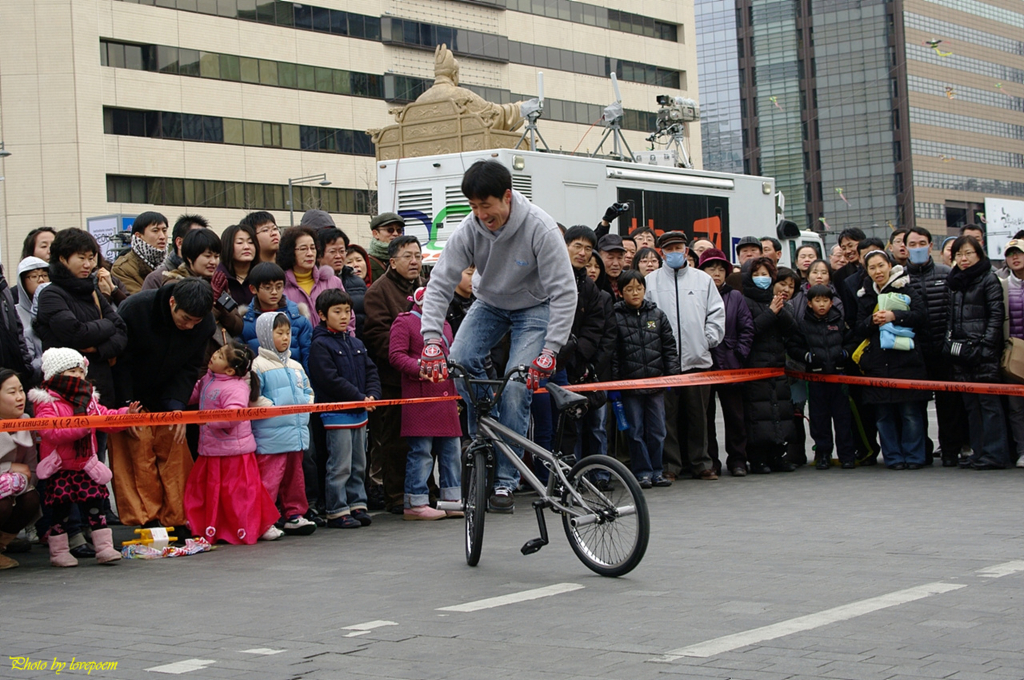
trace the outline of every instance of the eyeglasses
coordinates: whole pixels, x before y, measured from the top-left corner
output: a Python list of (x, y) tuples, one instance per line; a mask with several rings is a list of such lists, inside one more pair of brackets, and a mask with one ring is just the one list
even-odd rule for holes
[(258, 290), (262, 292), (269, 293), (278, 293), (283, 292), (284, 288), (284, 282), (279, 282), (274, 284), (262, 284)]
[(295, 253), (303, 253), (316, 252), (316, 245), (310, 245), (308, 246), (299, 246), (295, 248)]
[(385, 226), (376, 227), (375, 231), (387, 232), (389, 234), (393, 234), (404, 235), (404, 227), (391, 225), (387, 225)]
[(408, 253), (401, 255), (396, 256), (395, 259), (402, 260), (422, 260), (423, 256), (422, 253), (416, 252), (418, 253)]
[(279, 233), (280, 230), (278, 226), (267, 226), (257, 229), (255, 233), (258, 235), (273, 233)]
[(47, 271), (36, 271), (30, 273), (25, 276), (26, 280), (38, 283), (39, 282), (49, 282), (49, 276)]

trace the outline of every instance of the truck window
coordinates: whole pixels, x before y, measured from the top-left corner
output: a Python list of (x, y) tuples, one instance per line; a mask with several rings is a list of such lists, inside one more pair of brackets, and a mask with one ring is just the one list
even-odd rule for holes
[(665, 231), (682, 230), (692, 238), (704, 238), (712, 242), (716, 248), (723, 249), (723, 243), (729, 243), (729, 198), (636, 189), (618, 188), (618, 198), (619, 202), (629, 202), (634, 208), (620, 219), (620, 230), (624, 233), (641, 226), (651, 226), (659, 235)]

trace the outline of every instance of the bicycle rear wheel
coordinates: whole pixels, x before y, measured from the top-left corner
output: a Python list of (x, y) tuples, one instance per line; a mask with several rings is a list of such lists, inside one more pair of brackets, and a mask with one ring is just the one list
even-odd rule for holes
[[(650, 526), (649, 513), (643, 493), (635, 478), (623, 464), (609, 456), (595, 455), (586, 457), (575, 464), (567, 476), (570, 488), (576, 491), (583, 500), (582, 504), (576, 501), (568, 490), (564, 491), (562, 503), (584, 513), (584, 517), (572, 518), (567, 514), (562, 515), (564, 529), (571, 547), (579, 559), (591, 570), (603, 576), (616, 577), (628, 573), (640, 563), (648, 546)], [(603, 477), (610, 481), (609, 491), (600, 490), (596, 482)]]
[(468, 472), (465, 504), (466, 558), (468, 566), (476, 566), (480, 558), (482, 546), (487, 498), (487, 469), (486, 464), (487, 458), (485, 452), (477, 450), (472, 453), (471, 467)]

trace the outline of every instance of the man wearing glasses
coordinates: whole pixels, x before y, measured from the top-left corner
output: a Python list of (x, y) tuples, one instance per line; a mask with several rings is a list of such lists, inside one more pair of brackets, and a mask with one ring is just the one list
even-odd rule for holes
[[(422, 265), (422, 251), (418, 240), (412, 234), (393, 237), (389, 244), (389, 266), (379, 278), (375, 277), (364, 298), (365, 318), (362, 339), (378, 369), (383, 399), (401, 399), (401, 374), (390, 365), (390, 328), (398, 315), (409, 310), (411, 296), (418, 287), (424, 285), (420, 276)], [(403, 514), (405, 469), (408, 447), (401, 435), (401, 405), (377, 407), (369, 416), (370, 449), (368, 470), (382, 469), (386, 509), (397, 514)]]
[(281, 234), (274, 217), (271, 213), (264, 211), (258, 211), (247, 214), (240, 222), (252, 227), (257, 237), (261, 262), (275, 262), (280, 242)]
[(404, 235), (405, 223), (404, 219), (395, 213), (387, 212), (378, 215), (372, 219), (370, 224), (372, 239), (368, 249), (368, 253), (370, 257), (371, 281), (375, 282), (383, 276), (388, 267), (388, 263), (391, 257), (389, 253), (389, 244), (398, 237)]

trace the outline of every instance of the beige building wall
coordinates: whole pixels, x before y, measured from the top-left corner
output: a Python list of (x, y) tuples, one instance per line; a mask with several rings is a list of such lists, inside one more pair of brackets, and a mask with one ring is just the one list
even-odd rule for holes
[[(433, 53), (366, 40), (114, 0), (7, 0), (0, 4), (0, 22), (6, 38), (0, 42), (0, 137), (11, 154), (0, 162), (0, 258), (9, 273), (16, 267), (25, 234), (37, 226), (85, 228), (87, 217), (158, 210), (172, 220), (185, 211), (202, 213), (218, 231), (242, 218), (244, 211), (197, 206), (107, 202), (106, 175), (184, 178), (286, 185), (289, 178), (326, 173), (334, 188), (375, 190), (375, 166), (372, 157), (104, 134), (103, 106), (162, 111), (359, 130), (391, 124), (387, 101), (101, 66), (100, 39), (153, 44), (372, 73), (432, 78)], [(680, 26), (678, 43), (453, 0), (317, 0), (308, 4), (373, 16), (394, 16), (497, 34), (516, 40), (647, 63), (683, 72), (681, 91), (630, 82), (620, 82), (625, 108), (654, 112), (656, 94), (696, 96), (697, 72), (692, 1), (665, 0), (593, 0), (589, 3), (647, 16)], [(459, 57), (463, 84), (494, 87), (535, 96), (536, 68)], [(549, 97), (604, 106), (613, 99), (610, 79), (545, 69), (545, 94)], [(588, 151), (596, 148), (604, 128), (541, 119), (541, 132), (553, 149)], [(369, 242), (368, 215), (333, 214), (336, 223), (359, 243)], [(647, 148), (646, 133), (627, 131), (625, 135), (634, 152)], [(691, 128), (690, 153), (697, 163), (702, 159), (698, 125)], [(274, 213), (282, 226), (289, 224), (287, 210)], [(596, 221), (606, 206), (595, 206)], [(306, 207), (296, 205), (296, 221)]]

